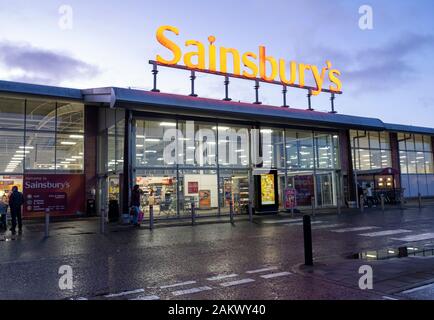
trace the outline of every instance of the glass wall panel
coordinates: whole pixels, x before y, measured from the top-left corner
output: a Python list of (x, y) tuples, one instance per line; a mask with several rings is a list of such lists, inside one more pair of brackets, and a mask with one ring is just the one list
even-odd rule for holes
[(380, 142), (381, 146), (379, 146), (383, 149), (390, 149), (390, 134), (387, 132), (380, 132)]
[(15, 131), (0, 131), (0, 172), (5, 173), (18, 173), (18, 174), (23, 172), (23, 165), (25, 154), (20, 152), (25, 152), (24, 145), (24, 136), (23, 132)]
[(177, 217), (177, 186), (176, 171), (168, 170), (139, 170), (136, 174), (136, 184), (140, 187), (142, 194), (141, 200), (142, 204), (142, 209), (144, 212), (146, 218), (149, 218), (149, 206), (153, 204), (154, 212), (154, 216), (156, 219), (160, 218)]
[(333, 150), (332, 135), (328, 134), (315, 133), (316, 159), (316, 169), (325, 169), (334, 168), (334, 155)]
[[(25, 145), (26, 147), (25, 151), (17, 151), (26, 156), (25, 160), (25, 164), (26, 170), (55, 170), (55, 150), (56, 146), (55, 139), (55, 133), (45, 132), (27, 132)], [(63, 168), (67, 169), (67, 167), (63, 167), (66, 163), (59, 162), (59, 169)]]
[(177, 151), (178, 149), (177, 140), (176, 140), (178, 133), (176, 126), (176, 122), (172, 120), (136, 120), (136, 162), (137, 166), (148, 166), (152, 167), (171, 166), (175, 166), (178, 156)]
[[(217, 166), (217, 127), (215, 123), (211, 123), (192, 121), (178, 121), (178, 164), (185, 166), (210, 166), (214, 167)], [(165, 124), (168, 126), (173, 126), (174, 122)]]
[(83, 170), (84, 156), (84, 140), (83, 136), (66, 134), (57, 134), (56, 153), (56, 163), (58, 170), (65, 170), (79, 172)]
[(431, 153), (425, 153), (425, 157), (426, 171), (427, 174), (432, 174), (434, 173), (433, 154)]
[(369, 132), (369, 148), (372, 149), (380, 149), (380, 139), (379, 132)]
[(191, 205), (194, 201), (197, 215), (218, 215), (219, 197), (217, 175), (217, 170), (181, 170), (179, 173), (179, 194), (180, 214), (182, 215), (191, 216)]
[(314, 167), (314, 157), (313, 140), (312, 133), (310, 132), (298, 132), (299, 155), (299, 160), (300, 168), (303, 169), (313, 169)]
[(57, 131), (61, 132), (84, 133), (84, 105), (77, 103), (57, 103)]
[(281, 168), (285, 168), (285, 157), (284, 134), (284, 130), (280, 129), (272, 128), (264, 128), (266, 127), (260, 129), (262, 140), (262, 153), (265, 167)]
[(115, 125), (108, 127), (107, 134), (107, 143), (108, 163), (107, 167), (109, 172), (113, 172), (116, 171), (117, 164), (116, 153), (116, 127)]
[(234, 209), (234, 214), (248, 214), (249, 190), (249, 172), (246, 170), (220, 170), (219, 197), (219, 201), (222, 214), (229, 214), (230, 210), (230, 201), (233, 201)]
[(218, 125), (218, 154), (220, 168), (229, 168), (248, 167), (250, 164), (250, 127), (246, 126), (238, 126), (231, 124), (222, 123)]
[(20, 129), (20, 130), (24, 129), (24, 120), (25, 106), (24, 99), (18, 99), (0, 96), (0, 128), (3, 129)]
[(418, 151), (424, 151), (424, 149), (423, 136), (419, 135), (415, 135), (415, 150)]
[(52, 101), (42, 100), (27, 100), (26, 109), (26, 130), (39, 130), (56, 131), (56, 102)]

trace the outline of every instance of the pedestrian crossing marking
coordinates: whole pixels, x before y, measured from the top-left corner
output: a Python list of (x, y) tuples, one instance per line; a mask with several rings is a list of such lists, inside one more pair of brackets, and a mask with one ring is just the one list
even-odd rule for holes
[(220, 286), (225, 287), (229, 287), (239, 285), (250, 283), (256, 281), (253, 279), (247, 278), (245, 279), (234, 281), (223, 283), (220, 284)]
[(172, 288), (176, 287), (189, 285), (192, 284), (196, 284), (196, 281), (186, 281), (188, 282), (177, 283), (170, 285), (161, 286), (160, 289), (165, 289)]
[(370, 233), (360, 234), (360, 236), (371, 237), (376, 237), (393, 235), (407, 233), (413, 232), (410, 230), (400, 229), (396, 229), (394, 230), (387, 230), (375, 232)]
[(400, 241), (409, 242), (425, 240), (434, 239), (434, 233), (424, 233), (422, 234), (412, 235), (400, 238), (392, 238), (392, 240), (396, 240)]
[(331, 230), (331, 232), (339, 233), (356, 232), (361, 231), (365, 231), (370, 230), (377, 229), (380, 227), (370, 226), (367, 226), (363, 227), (357, 227), (347, 228), (341, 229)]
[(263, 273), (264, 272), (276, 270), (279, 268), (277, 267), (266, 267), (268, 268), (264, 268), (255, 270), (246, 271), (247, 275), (248, 274)]
[(200, 292), (212, 290), (212, 288), (207, 286), (203, 286), (205, 287), (192, 288), (190, 289), (175, 291), (171, 293), (175, 296), (178, 296), (190, 294), (198, 293)]
[(235, 274), (230, 274), (228, 275), (220, 275), (209, 278), (208, 278), (205, 280), (212, 281), (217, 281), (225, 279), (237, 277), (239, 275)]
[(289, 272), (281, 272), (279, 273), (274, 273), (265, 275), (261, 275), (260, 277), (266, 279), (270, 279), (280, 277), (291, 275), (291, 273)]

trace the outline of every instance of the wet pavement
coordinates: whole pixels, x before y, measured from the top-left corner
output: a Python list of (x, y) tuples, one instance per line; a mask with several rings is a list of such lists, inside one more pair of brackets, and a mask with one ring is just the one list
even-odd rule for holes
[[(434, 238), (434, 207), (427, 206), (421, 210), (415, 207), (404, 210), (367, 210), (363, 213), (355, 212), (346, 212), (340, 215), (318, 215), (312, 220), (315, 266), (312, 273), (300, 267), (304, 260), (302, 224), (299, 216), (266, 217), (251, 223), (245, 219), (236, 221), (234, 225), (227, 223), (202, 224), (195, 226), (178, 226), (159, 228), (151, 231), (144, 227), (140, 229), (113, 225), (105, 235), (99, 234), (99, 220), (91, 219), (51, 224), (49, 239), (43, 238), (43, 225), (35, 224), (26, 225), (23, 235), (13, 238), (7, 233), (5, 241), (0, 241), (0, 266), (3, 275), (0, 290), (0, 299), (150, 299), (271, 299), (433, 299), (431, 287), (405, 294), (401, 292), (434, 282), (434, 259), (408, 258), (373, 261), (349, 259), (354, 254), (404, 246), (428, 245)], [(357, 266), (372, 262), (374, 275), (374, 290), (362, 290), (358, 288), (359, 275)], [(73, 290), (59, 290), (59, 268), (63, 265), (71, 266), (73, 271)], [(388, 274), (394, 277), (390, 270), (394, 270), (405, 285), (387, 289)]]

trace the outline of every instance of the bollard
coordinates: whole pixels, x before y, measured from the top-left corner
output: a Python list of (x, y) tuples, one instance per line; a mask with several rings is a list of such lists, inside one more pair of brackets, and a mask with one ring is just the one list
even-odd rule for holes
[(103, 235), (105, 232), (105, 208), (102, 208), (101, 210), (100, 227), (100, 231)]
[(360, 203), (359, 201), (360, 205), (360, 210), (362, 214), (364, 211), (364, 196), (362, 195), (360, 195)]
[(195, 224), (195, 204), (193, 201), (191, 204), (191, 212), (192, 226), (196, 225)]
[(422, 198), (421, 193), (418, 193), (418, 201), (419, 209), (423, 208), (422, 207)]
[(154, 210), (153, 205), (150, 205), (149, 207), (150, 223), (149, 221), (150, 225), (149, 227), (151, 231), (152, 230), (154, 229)]
[(305, 215), (303, 218), (303, 225), (304, 241), (305, 261), (305, 265), (308, 266), (313, 266), (313, 262), (312, 243), (311, 220), (311, 218), (309, 215)]
[(312, 212), (312, 216), (315, 217), (315, 198), (313, 195), (311, 198)]
[(253, 209), (251, 200), (250, 199), (248, 204), (249, 216), (249, 220), (252, 224), (253, 220)]
[(231, 199), (230, 204), (230, 223), (233, 224), (234, 224), (234, 209), (233, 202)]
[(49, 236), (49, 231), (50, 215), (50, 210), (48, 207), (45, 211), (45, 238), (48, 238)]
[(385, 208), (385, 198), (384, 194), (382, 194), (380, 195), (381, 203), (381, 209), (384, 214)]

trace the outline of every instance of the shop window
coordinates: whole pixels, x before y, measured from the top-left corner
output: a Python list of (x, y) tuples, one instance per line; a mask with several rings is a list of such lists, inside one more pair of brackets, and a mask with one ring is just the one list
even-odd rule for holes
[(116, 158), (116, 128), (113, 124), (113, 126), (109, 127), (107, 131), (107, 149), (108, 161), (107, 168), (109, 172), (115, 172), (116, 170), (117, 163)]
[(401, 174), (406, 174), (408, 173), (407, 162), (407, 153), (404, 151), (399, 151), (400, 163)]
[(285, 167), (284, 142), (284, 131), (280, 129), (272, 128), (261, 128), (260, 130), (262, 141), (262, 151), (263, 163), (264, 167), (283, 168)]
[(387, 132), (380, 132), (380, 145), (381, 149), (390, 149), (390, 134)]
[(425, 159), (426, 173), (428, 174), (432, 174), (434, 173), (433, 160), (433, 155), (430, 151), (429, 153), (425, 153)]
[(25, 155), (25, 164), (26, 170), (44, 170), (55, 171), (55, 149), (56, 145), (55, 140), (55, 133), (43, 132), (27, 132), (26, 135), (25, 147), (25, 151), (20, 152)]
[[(218, 157), (220, 168), (243, 167), (247, 167), (250, 163), (250, 142), (249, 129), (248, 127), (236, 126), (229, 124), (223, 124), (218, 124), (218, 147), (219, 155)], [(253, 145), (255, 137), (252, 137), (252, 154), (256, 150)]]
[(416, 156), (415, 157), (416, 161), (417, 173), (421, 174), (425, 174), (425, 157), (424, 152), (416, 152)]
[(57, 169), (60, 170), (79, 172), (83, 171), (84, 147), (84, 140), (83, 136), (66, 134), (57, 134), (56, 153), (56, 161)]
[(334, 168), (334, 155), (333, 150), (332, 135), (326, 134), (315, 133), (316, 160), (316, 168), (323, 169)]
[[(370, 157), (371, 157), (370, 153), (368, 149), (359, 149), (358, 152), (359, 162), (359, 166), (360, 170), (370, 170), (371, 168), (371, 161)], [(356, 152), (357, 154), (357, 151)]]
[[(177, 164), (185, 166), (197, 166), (201, 167), (208, 166), (215, 167), (217, 164), (217, 126), (215, 123), (211, 123), (192, 121), (178, 121), (177, 146), (178, 146), (177, 153)], [(223, 135), (223, 127), (218, 129)]]
[(60, 103), (60, 101), (57, 105), (57, 132), (62, 132), (84, 133), (84, 105), (77, 103)]
[(153, 167), (172, 166), (176, 165), (178, 154), (177, 136), (178, 134), (176, 121), (157, 120), (136, 121), (136, 163), (138, 167), (155, 166)]
[(369, 148), (374, 149), (380, 149), (380, 145), (379, 132), (369, 132), (369, 140), (370, 140), (369, 144)]
[(191, 215), (191, 205), (194, 201), (196, 209), (196, 214), (201, 215), (215, 215), (218, 213), (219, 201), (218, 190), (217, 171), (213, 170), (182, 170), (179, 174), (179, 191), (180, 189), (179, 198), (180, 214), (187, 215)]
[(140, 187), (142, 194), (141, 200), (142, 204), (142, 209), (144, 212), (146, 217), (149, 217), (149, 206), (152, 205), (154, 212), (154, 217), (158, 219), (159, 218), (175, 217), (178, 215), (177, 208), (177, 185), (176, 172), (169, 170), (162, 171), (154, 170), (149, 171), (138, 171), (136, 178), (136, 184)]
[(56, 131), (56, 102), (52, 101), (42, 100), (27, 100), (26, 107), (26, 130), (37, 130)]
[(248, 214), (249, 192), (249, 175), (248, 171), (244, 170), (222, 170), (220, 173), (220, 187), (219, 200), (221, 211), (221, 213), (226, 214), (230, 213), (230, 201), (233, 201), (234, 209), (235, 214)]
[(15, 129), (24, 130), (24, 120), (25, 106), (24, 99), (16, 99), (5, 97), (0, 97), (0, 129)]
[(23, 173), (23, 164), (25, 157), (24, 140), (24, 136), (22, 132), (16, 131), (0, 131), (0, 172), (12, 174)]
[(300, 163), (300, 168), (303, 169), (313, 169), (314, 167), (314, 159), (313, 140), (312, 133), (310, 132), (298, 132), (299, 155)]
[(416, 153), (414, 152), (407, 152), (407, 156), (408, 172), (410, 174), (416, 174), (417, 172), (416, 157)]
[(419, 135), (415, 135), (415, 150), (418, 151), (424, 151), (424, 145), (423, 136)]
[(423, 148), (425, 152), (428, 152), (432, 153), (432, 140), (431, 136), (423, 136)]
[(389, 150), (381, 150), (381, 167), (384, 168), (388, 168), (392, 167), (391, 156), (391, 151)]
[(405, 136), (406, 146), (406, 150), (408, 151), (412, 151), (416, 150), (415, 147), (414, 135), (408, 134)]

